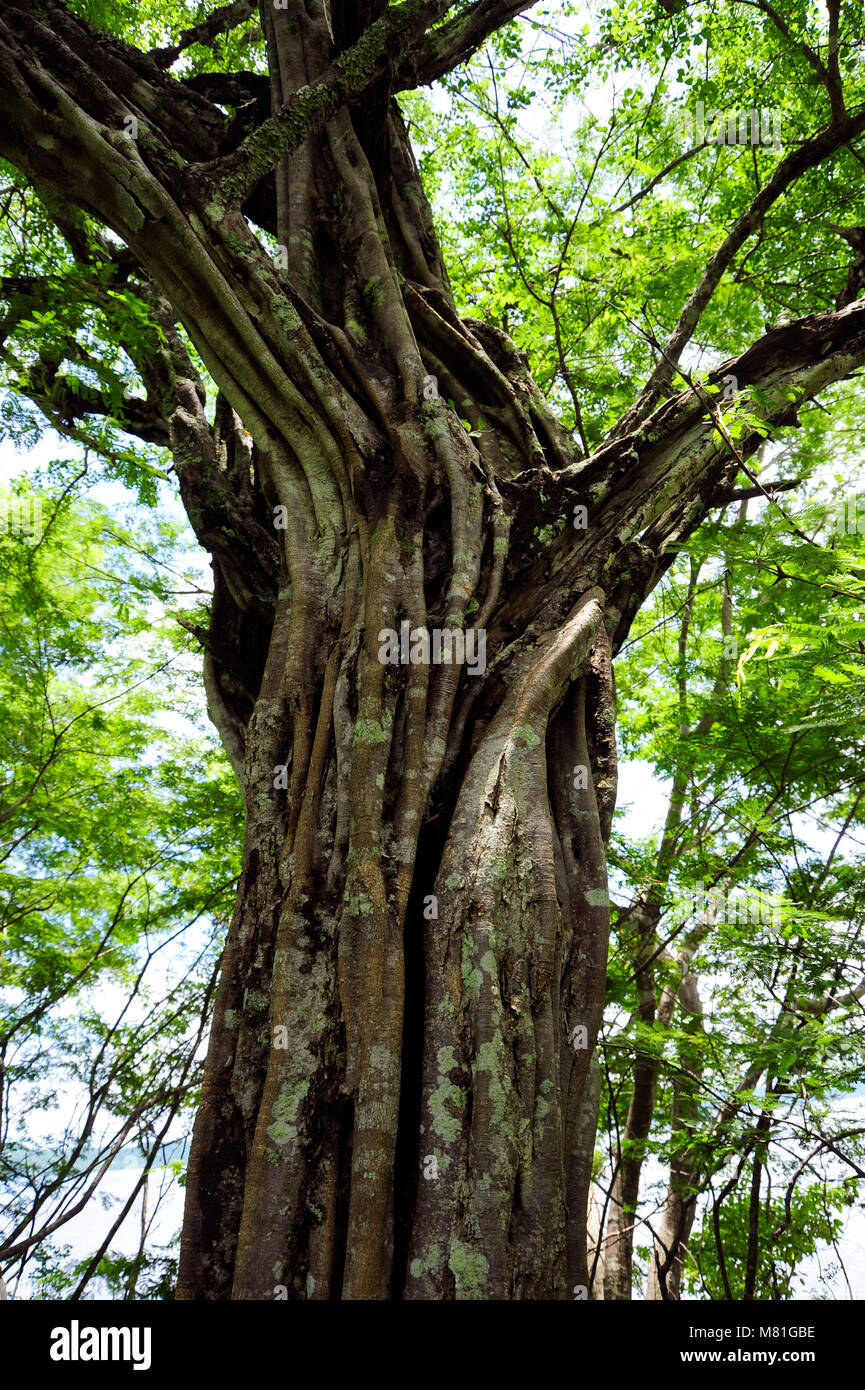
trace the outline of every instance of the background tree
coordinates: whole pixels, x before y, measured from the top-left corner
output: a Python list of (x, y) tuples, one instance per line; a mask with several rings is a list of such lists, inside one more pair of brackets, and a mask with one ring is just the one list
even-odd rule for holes
[[(626, 1028), (614, 1025), (605, 1048), (604, 1076), (613, 1160), (596, 1297), (631, 1298), (633, 1250), (645, 1218), (659, 1258), (648, 1271), (648, 1297), (678, 1297), (701, 1194), (754, 1179), (753, 1203), (760, 1207), (760, 1167), (775, 1190), (787, 1163), (792, 1188), (819, 1176), (809, 1200), (828, 1240), (831, 1206), (854, 1199), (862, 1171), (862, 1124), (847, 1120), (828, 1101), (855, 1088), (862, 1078), (861, 999), (865, 993), (858, 889), (862, 790), (856, 735), (862, 675), (859, 608), (861, 538), (835, 532), (837, 502), (800, 506), (795, 519), (780, 518), (772, 507), (749, 523), (746, 500), (737, 500), (729, 523), (704, 527), (642, 614), (618, 670), (629, 750), (646, 755), (671, 788), (662, 836), (616, 844), (611, 854), (626, 881), (641, 887), (616, 916), (616, 946), (611, 957), (611, 998), (634, 1011)], [(836, 400), (831, 430), (823, 413), (813, 416), (790, 454), (803, 491), (844, 433), (845, 401)], [(670, 1182), (661, 1204), (638, 1202), (647, 1155), (671, 1156)], [(754, 1225), (748, 1280), (727, 1297), (754, 1297), (760, 1230)], [(767, 1197), (763, 1246), (791, 1227), (790, 1209), (782, 1222)], [(722, 1233), (712, 1207), (704, 1218), (703, 1248)], [(734, 679), (734, 630), (751, 635)], [(711, 993), (711, 1037), (705, 1033), (701, 994)], [(795, 521), (816, 539), (810, 546), (792, 533)], [(829, 1176), (817, 1172), (829, 1153), (839, 1162)], [(813, 1249), (807, 1242), (791, 1249), (798, 1261)], [(757, 672), (753, 663), (767, 650), (774, 657)], [(766, 1092), (758, 1105), (757, 1087), (765, 1074)], [(723, 1267), (723, 1243), (714, 1260)]]
[[(188, 28), (181, 6), (32, 2), (0, 10), (0, 152), (14, 170), (5, 196), (27, 226), (4, 282), (6, 359), (15, 389), (122, 473), (139, 467), (122, 436), (167, 449), (194, 532), (213, 558), (214, 589), (204, 662), (208, 701), (246, 800), (243, 873), (225, 952), (189, 1171), (179, 1296), (358, 1298), (567, 1297), (588, 1283), (586, 1224), (598, 1090), (587, 1083), (605, 1001), (609, 908), (605, 857), (615, 795), (613, 659), (645, 599), (718, 500), (741, 480), (762, 440), (865, 361), (865, 306), (832, 307), (847, 281), (847, 245), (825, 218), (857, 218), (865, 110), (856, 60), (863, 36), (859, 6), (795, 4), (786, 18), (762, 3), (598, 11), (585, 31), (568, 5), (530, 53), (509, 19), (532, 6), (500, 0), (226, 5)], [(442, 78), (482, 116), (473, 163), (475, 185), (500, 195), (496, 216), (482, 218), (486, 252), (514, 267), (514, 294), (492, 306), (449, 273), (396, 96)], [(594, 66), (609, 76), (643, 61), (649, 79), (623, 93), (608, 121), (575, 121), (576, 158), (526, 164), (532, 212), (510, 196), (504, 150), (522, 154), (513, 119), (550, 79), (552, 112), (569, 113)], [(683, 137), (669, 98), (677, 83), (685, 105), (777, 106), (785, 132), (781, 146), (723, 146)], [(454, 665), (382, 665), (379, 633), (409, 626), (484, 629), (491, 658), (482, 677)], [(493, 76), (449, 79), (491, 37)], [(535, 369), (567, 416), (561, 424), (529, 371), (538, 332), (548, 345)], [(782, 307), (795, 321), (763, 333), (761, 324)], [(698, 353), (728, 360), (699, 375)], [(585, 303), (563, 330), (564, 303)]]
[[(166, 611), (199, 598), (193, 576), (185, 577), (176, 550), (177, 525), (144, 514), (131, 526), (59, 485), (69, 465), (58, 463), (30, 483), (43, 486), (39, 534), (0, 534), (0, 763), (4, 771), (0, 834), (0, 1264), (14, 1297), (23, 1287), (80, 1299), (96, 1277), (111, 1275), (127, 1297), (142, 1296), (154, 1271), (171, 1276), (171, 1256), (152, 1252), (148, 1229), (158, 1208), (159, 1182), (147, 1180), (166, 1163), (165, 1143), (182, 1141), (201, 1079), (201, 1055), (219, 963), (214, 939), (229, 917), (237, 878), (237, 791), (218, 744), (196, 712), (195, 639), (169, 619)], [(138, 1151), (141, 1172), (119, 1209), (103, 1204), (99, 1245), (79, 1261), (63, 1261), (59, 1246), (73, 1217), (101, 1206), (110, 1165)], [(124, 1261), (110, 1248), (125, 1216), (142, 1206), (142, 1246), (135, 1261)]]

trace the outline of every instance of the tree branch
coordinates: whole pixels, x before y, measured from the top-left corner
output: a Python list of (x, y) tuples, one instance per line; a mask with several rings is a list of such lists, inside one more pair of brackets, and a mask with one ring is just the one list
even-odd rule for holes
[(725, 505), (735, 501), (740, 501), (758, 498), (765, 499), (766, 495), (791, 490), (801, 484), (802, 479), (795, 479), (784, 481), (768, 481), (764, 484), (748, 488), (739, 488), (717, 494), (714, 500), (716, 504)]
[(413, 44), (422, 37), (427, 27), (443, 16), (451, 7), (454, 0), (404, 0), (373, 23), (353, 46), (340, 55), (314, 86), (303, 87), (293, 94), (280, 111), (265, 121), (228, 157), (190, 170), (193, 177), (208, 176), (232, 203), (242, 204), (265, 175), (333, 117), (344, 104), (359, 101), (369, 89), (406, 57)]
[(257, 9), (256, 0), (233, 0), (233, 2), (219, 8), (211, 13), (203, 22), (192, 27), (182, 33), (176, 44), (154, 50), (149, 54), (160, 68), (167, 68), (176, 60), (185, 49), (196, 43), (210, 48), (217, 38), (240, 25), (250, 18)]
[(29, 380), (19, 380), (15, 386), (16, 390), (32, 399), (62, 434), (79, 419), (89, 415), (97, 415), (111, 419), (121, 428), (144, 442), (166, 447), (170, 444), (168, 422), (151, 401), (135, 397), (124, 398), (123, 408), (117, 408), (98, 388), (79, 383), (72, 384), (60, 370), (60, 362), (41, 359), (29, 369)]
[(738, 0), (742, 4), (757, 8), (767, 16), (791, 45), (800, 47), (804, 55), (825, 88), (829, 97), (833, 119), (836, 123), (846, 117), (838, 60), (838, 27), (840, 0), (827, 0), (827, 8), (829, 15), (829, 44), (827, 65), (823, 61), (818, 52), (803, 41), (797, 44), (788, 24), (769, 0)]
[(410, 54), (398, 73), (395, 90), (405, 90), (421, 85), (428, 85), (470, 58), (489, 36), (518, 15), (536, 4), (538, 0), (479, 0), (472, 8), (431, 33), (417, 50)]
[(691, 338), (703, 313), (734, 257), (750, 235), (756, 231), (768, 211), (798, 177), (824, 160), (865, 129), (865, 108), (855, 116), (834, 123), (810, 141), (806, 142), (779, 163), (770, 178), (732, 228), (707, 265), (699, 283), (682, 310), (677, 323), (662, 351), (662, 357), (637, 401), (624, 415), (613, 431), (613, 437), (622, 437), (637, 427), (659, 401), (669, 385), (683, 350)]

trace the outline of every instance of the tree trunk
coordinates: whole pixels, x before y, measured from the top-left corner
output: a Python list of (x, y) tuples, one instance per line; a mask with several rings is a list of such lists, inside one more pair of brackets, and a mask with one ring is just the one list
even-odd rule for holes
[[(632, 1297), (634, 1232), (642, 1171), (656, 1100), (659, 1065), (657, 1055), (637, 1047), (633, 1064), (633, 1086), (624, 1129), (617, 1147), (615, 1172), (610, 1195), (605, 1256), (604, 1296), (606, 1300), (628, 1301)], [(659, 913), (656, 905), (650, 901), (646, 906), (640, 905), (628, 915), (628, 926), (633, 928), (636, 938), (630, 945), (629, 958), (633, 962), (638, 998), (635, 1019), (648, 1028), (656, 1022), (657, 1000), (652, 962), (657, 942), (656, 930)]]
[[(566, 1298), (586, 1282), (586, 1216), (597, 1100), (584, 1093), (604, 1002), (609, 913), (605, 857), (615, 795), (615, 704), (611, 660), (640, 604), (740, 465), (697, 393), (673, 394), (650, 418), (583, 459), (541, 398), (524, 357), (497, 327), (458, 317), (412, 152), (391, 91), (447, 69), (477, 42), (474, 12), (425, 34), (449, 4), (262, 5), (274, 120), (230, 127), (216, 105), (219, 75), (193, 85), (167, 77), (153, 57), (108, 40), (50, 0), (0, 15), (0, 152), (58, 200), (81, 208), (121, 238), (163, 338), (131, 347), (164, 410), (183, 498), (198, 536), (214, 557), (214, 596), (205, 667), (209, 706), (241, 782), (246, 807), (242, 879), (227, 941), (187, 1179), (179, 1299)], [(814, 319), (805, 334), (774, 333), (731, 364), (741, 384), (760, 383), (771, 420), (793, 419), (797, 402), (865, 361), (865, 307)], [(423, 633), (483, 634), (485, 661), (434, 661)], [(204, 415), (204, 392), (176, 323), (181, 324), (220, 391), (213, 425)], [(285, 249), (272, 259), (243, 211)], [(747, 458), (761, 437), (746, 429), (738, 449)], [(587, 529), (570, 525), (576, 503), (588, 509)], [(709, 375), (713, 401), (729, 362)], [(497, 5), (497, 24), (524, 5)], [(133, 110), (138, 139), (123, 132)]]
[[(669, 1180), (664, 1207), (655, 1230), (653, 1254), (650, 1261), (646, 1296), (648, 1301), (679, 1300), (684, 1262), (696, 1212), (701, 1173), (686, 1140), (678, 1145), (671, 1155)], [(704, 1055), (699, 1044), (703, 1030), (703, 1011), (696, 976), (686, 975), (679, 992), (682, 1011), (688, 1016), (685, 1028), (689, 1038), (694, 1037), (698, 1045), (682, 1047), (678, 1067), (672, 1081), (671, 1132), (693, 1133), (700, 1124), (700, 1090), (703, 1071)]]

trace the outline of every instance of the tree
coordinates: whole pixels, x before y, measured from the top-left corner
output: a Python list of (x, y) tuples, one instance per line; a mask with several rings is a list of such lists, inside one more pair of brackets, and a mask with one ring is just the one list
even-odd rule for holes
[[(214, 592), (204, 652), (208, 704), (245, 796), (244, 866), (222, 969), (190, 1165), (178, 1297), (563, 1298), (588, 1286), (586, 1217), (599, 1093), (588, 1081), (605, 999), (609, 914), (606, 853), (615, 796), (615, 700), (611, 663), (643, 602), (716, 502), (731, 491), (767, 433), (795, 424), (800, 407), (865, 363), (865, 303), (827, 308), (826, 285), (845, 280), (837, 233), (814, 238), (818, 271), (788, 288), (795, 321), (758, 333), (801, 218), (830, 203), (856, 215), (865, 111), (855, 60), (863, 18), (828, 0), (828, 29), (801, 3), (792, 18), (732, 0), (720, 24), (709, 7), (637, 6), (598, 15), (598, 35), (577, 34), (548, 68), (566, 95), (582, 84), (593, 60), (622, 69), (641, 55), (660, 69), (653, 93), (629, 92), (594, 153), (596, 234), (581, 238), (585, 200), (559, 202), (541, 181), (536, 197), (561, 249), (539, 295), (511, 215), (497, 228), (531, 292), (481, 319), (461, 313), (397, 98), (454, 73), (490, 39), (499, 61), (523, 57), (512, 17), (533, 7), (522, 0), (264, 1), (205, 10), (190, 29), (183, 6), (27, 1), (0, 12), (0, 154), (16, 172), (7, 191), (27, 227), (5, 276), (7, 367), (19, 394), (129, 477), (166, 447), (194, 532), (213, 558)], [(796, 138), (721, 152), (716, 122), (683, 147), (663, 68), (675, 52), (692, 99), (749, 108), (772, 53)], [(607, 357), (607, 381), (586, 412), (560, 318), (563, 298), (587, 289), (599, 253), (613, 263), (619, 284), (587, 309), (587, 347)], [(552, 326), (551, 395), (570, 400), (575, 432), (558, 420), (503, 320), (530, 327), (526, 296)], [(670, 265), (668, 237), (690, 244), (686, 206), (702, 218), (703, 266), (689, 253)], [(728, 359), (705, 374), (682, 362), (695, 345)], [(623, 216), (635, 207), (633, 244), (619, 247)], [(514, 123), (498, 110), (505, 146)], [(575, 273), (576, 243), (590, 264)]]
[[(165, 608), (197, 593), (178, 567), (174, 535), (183, 528), (141, 516), (131, 528), (94, 503), (72, 498), (67, 488), (54, 497), (40, 494), (40, 534), (0, 536), (0, 764), (4, 772), (0, 819), (0, 1263), (14, 1298), (30, 1277), (35, 1287), (80, 1298), (97, 1275), (138, 1290), (170, 1257), (145, 1254), (143, 1245), (162, 1192), (163, 1144), (181, 1139), (201, 1080), (201, 1044), (206, 1035), (219, 964), (214, 940), (229, 919), (238, 875), (239, 846), (233, 833), (240, 811), (237, 787), (203, 714), (193, 636), (166, 618)], [(75, 1269), (57, 1268), (65, 1225), (91, 1203), (99, 1207), (104, 1229)], [(128, 1198), (114, 1211), (102, 1185), (111, 1164), (138, 1152), (141, 1174)], [(142, 1206), (142, 1249), (134, 1262), (105, 1255), (128, 1209)], [(182, 734), (163, 727), (167, 707), (181, 723)]]
[[(861, 1126), (844, 1121), (836, 1101), (862, 1077), (861, 999), (865, 991), (857, 858), (862, 792), (854, 732), (860, 719), (863, 670), (857, 592), (861, 584), (860, 537), (834, 533), (836, 506), (820, 505), (819, 494), (792, 519), (769, 508), (750, 521), (745, 496), (702, 529), (638, 618), (619, 668), (620, 707), (631, 750), (648, 754), (670, 788), (663, 831), (641, 843), (616, 842), (610, 857), (636, 894), (616, 912), (608, 996), (631, 1017), (608, 1028), (601, 1046), (612, 1158), (604, 1235), (593, 1283), (594, 1297), (631, 1298), (634, 1250), (644, 1219), (654, 1246), (646, 1285), (648, 1298), (678, 1298), (683, 1276), (698, 1288), (727, 1289), (720, 1296), (753, 1298), (758, 1274), (784, 1298), (796, 1261), (809, 1252), (806, 1217), (812, 1212), (824, 1240), (832, 1239), (829, 1208), (856, 1192), (834, 1172), (813, 1182), (816, 1159), (830, 1153), (857, 1178), (862, 1172)], [(846, 404), (836, 398), (831, 416), (813, 411), (805, 439), (791, 441), (788, 451), (802, 488), (830, 453), (843, 458)], [(668, 1188), (657, 1205), (638, 1198), (651, 1152), (669, 1162)], [(769, 1201), (781, 1180), (789, 1185), (783, 1222)], [(736, 1253), (726, 1200), (745, 1216)], [(731, 681), (734, 633), (751, 633)], [(792, 1257), (789, 1277), (778, 1272), (782, 1234)], [(690, 1242), (699, 1204), (711, 1192), (701, 1229)], [(747, 1246), (744, 1281), (731, 1272)], [(712, 991), (711, 1036), (705, 1031), (707, 992)], [(735, 1192), (739, 1180), (753, 1182), (749, 1197)], [(844, 459), (848, 478), (858, 467)]]

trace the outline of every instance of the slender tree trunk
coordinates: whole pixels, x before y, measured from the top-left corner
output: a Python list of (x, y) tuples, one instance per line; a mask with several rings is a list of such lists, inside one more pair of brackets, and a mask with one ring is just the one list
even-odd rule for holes
[[(693, 771), (687, 749), (692, 738), (703, 739), (715, 722), (718, 707), (731, 678), (731, 662), (722, 656), (708, 708), (692, 729), (688, 683), (688, 641), (701, 564), (692, 559), (686, 600), (682, 612), (678, 641), (679, 668), (677, 677), (681, 739), (684, 743), (685, 758), (675, 772), (661, 841), (652, 877), (643, 894), (618, 920), (619, 933), (628, 945), (637, 991), (636, 1022), (646, 1028), (668, 1029), (679, 1004), (685, 1013), (702, 1013), (695, 979), (689, 973), (690, 961), (710, 922), (695, 923), (679, 946), (675, 961), (658, 940), (658, 929), (674, 866), (688, 842), (681, 822)], [(633, 1283), (633, 1248), (642, 1171), (655, 1110), (660, 1063), (658, 1052), (638, 1046), (635, 1052), (631, 1098), (617, 1153), (617, 1166), (610, 1195), (606, 1250), (605, 1298), (630, 1300)], [(682, 1207), (680, 1197), (679, 1154), (672, 1159), (668, 1206), (670, 1219), (688, 1224), (688, 1231), (674, 1235), (675, 1246), (689, 1234), (694, 1208), (691, 1202)], [(725, 639), (731, 638), (733, 621), (730, 575), (726, 572), (722, 604), (722, 632)], [(675, 967), (676, 977), (663, 988), (659, 1002), (655, 982), (655, 961), (659, 956)], [(659, 1266), (656, 1259), (650, 1272), (648, 1298), (657, 1297)], [(674, 1116), (683, 1088), (678, 1072), (673, 1079)], [(737, 526), (744, 524), (748, 502), (740, 503)], [(699, 1053), (681, 1060), (700, 1065)], [(670, 1268), (666, 1253), (661, 1268), (664, 1277)]]
[[(606, 1300), (627, 1301), (632, 1297), (634, 1235), (642, 1169), (655, 1106), (658, 1076), (658, 1058), (651, 1052), (638, 1046), (633, 1063), (633, 1086), (625, 1124), (619, 1142), (608, 1213), (605, 1258), (604, 1296)], [(648, 1029), (656, 1022), (657, 1002), (652, 961), (656, 946), (657, 906), (651, 903), (629, 915), (629, 923), (636, 932), (637, 939), (629, 953), (634, 965), (638, 996), (635, 1020)]]
[[(653, 1254), (650, 1261), (646, 1296), (649, 1301), (680, 1299), (684, 1262), (696, 1212), (700, 1173), (687, 1142), (676, 1147), (671, 1156), (668, 1186), (664, 1207), (655, 1230)], [(696, 1036), (697, 1046), (683, 1046), (672, 1084), (671, 1129), (673, 1133), (693, 1132), (700, 1122), (700, 1091), (704, 1057), (699, 1042), (703, 1030), (702, 1005), (695, 976), (687, 976), (680, 991), (681, 1006), (686, 1018), (684, 1025), (687, 1034)]]

